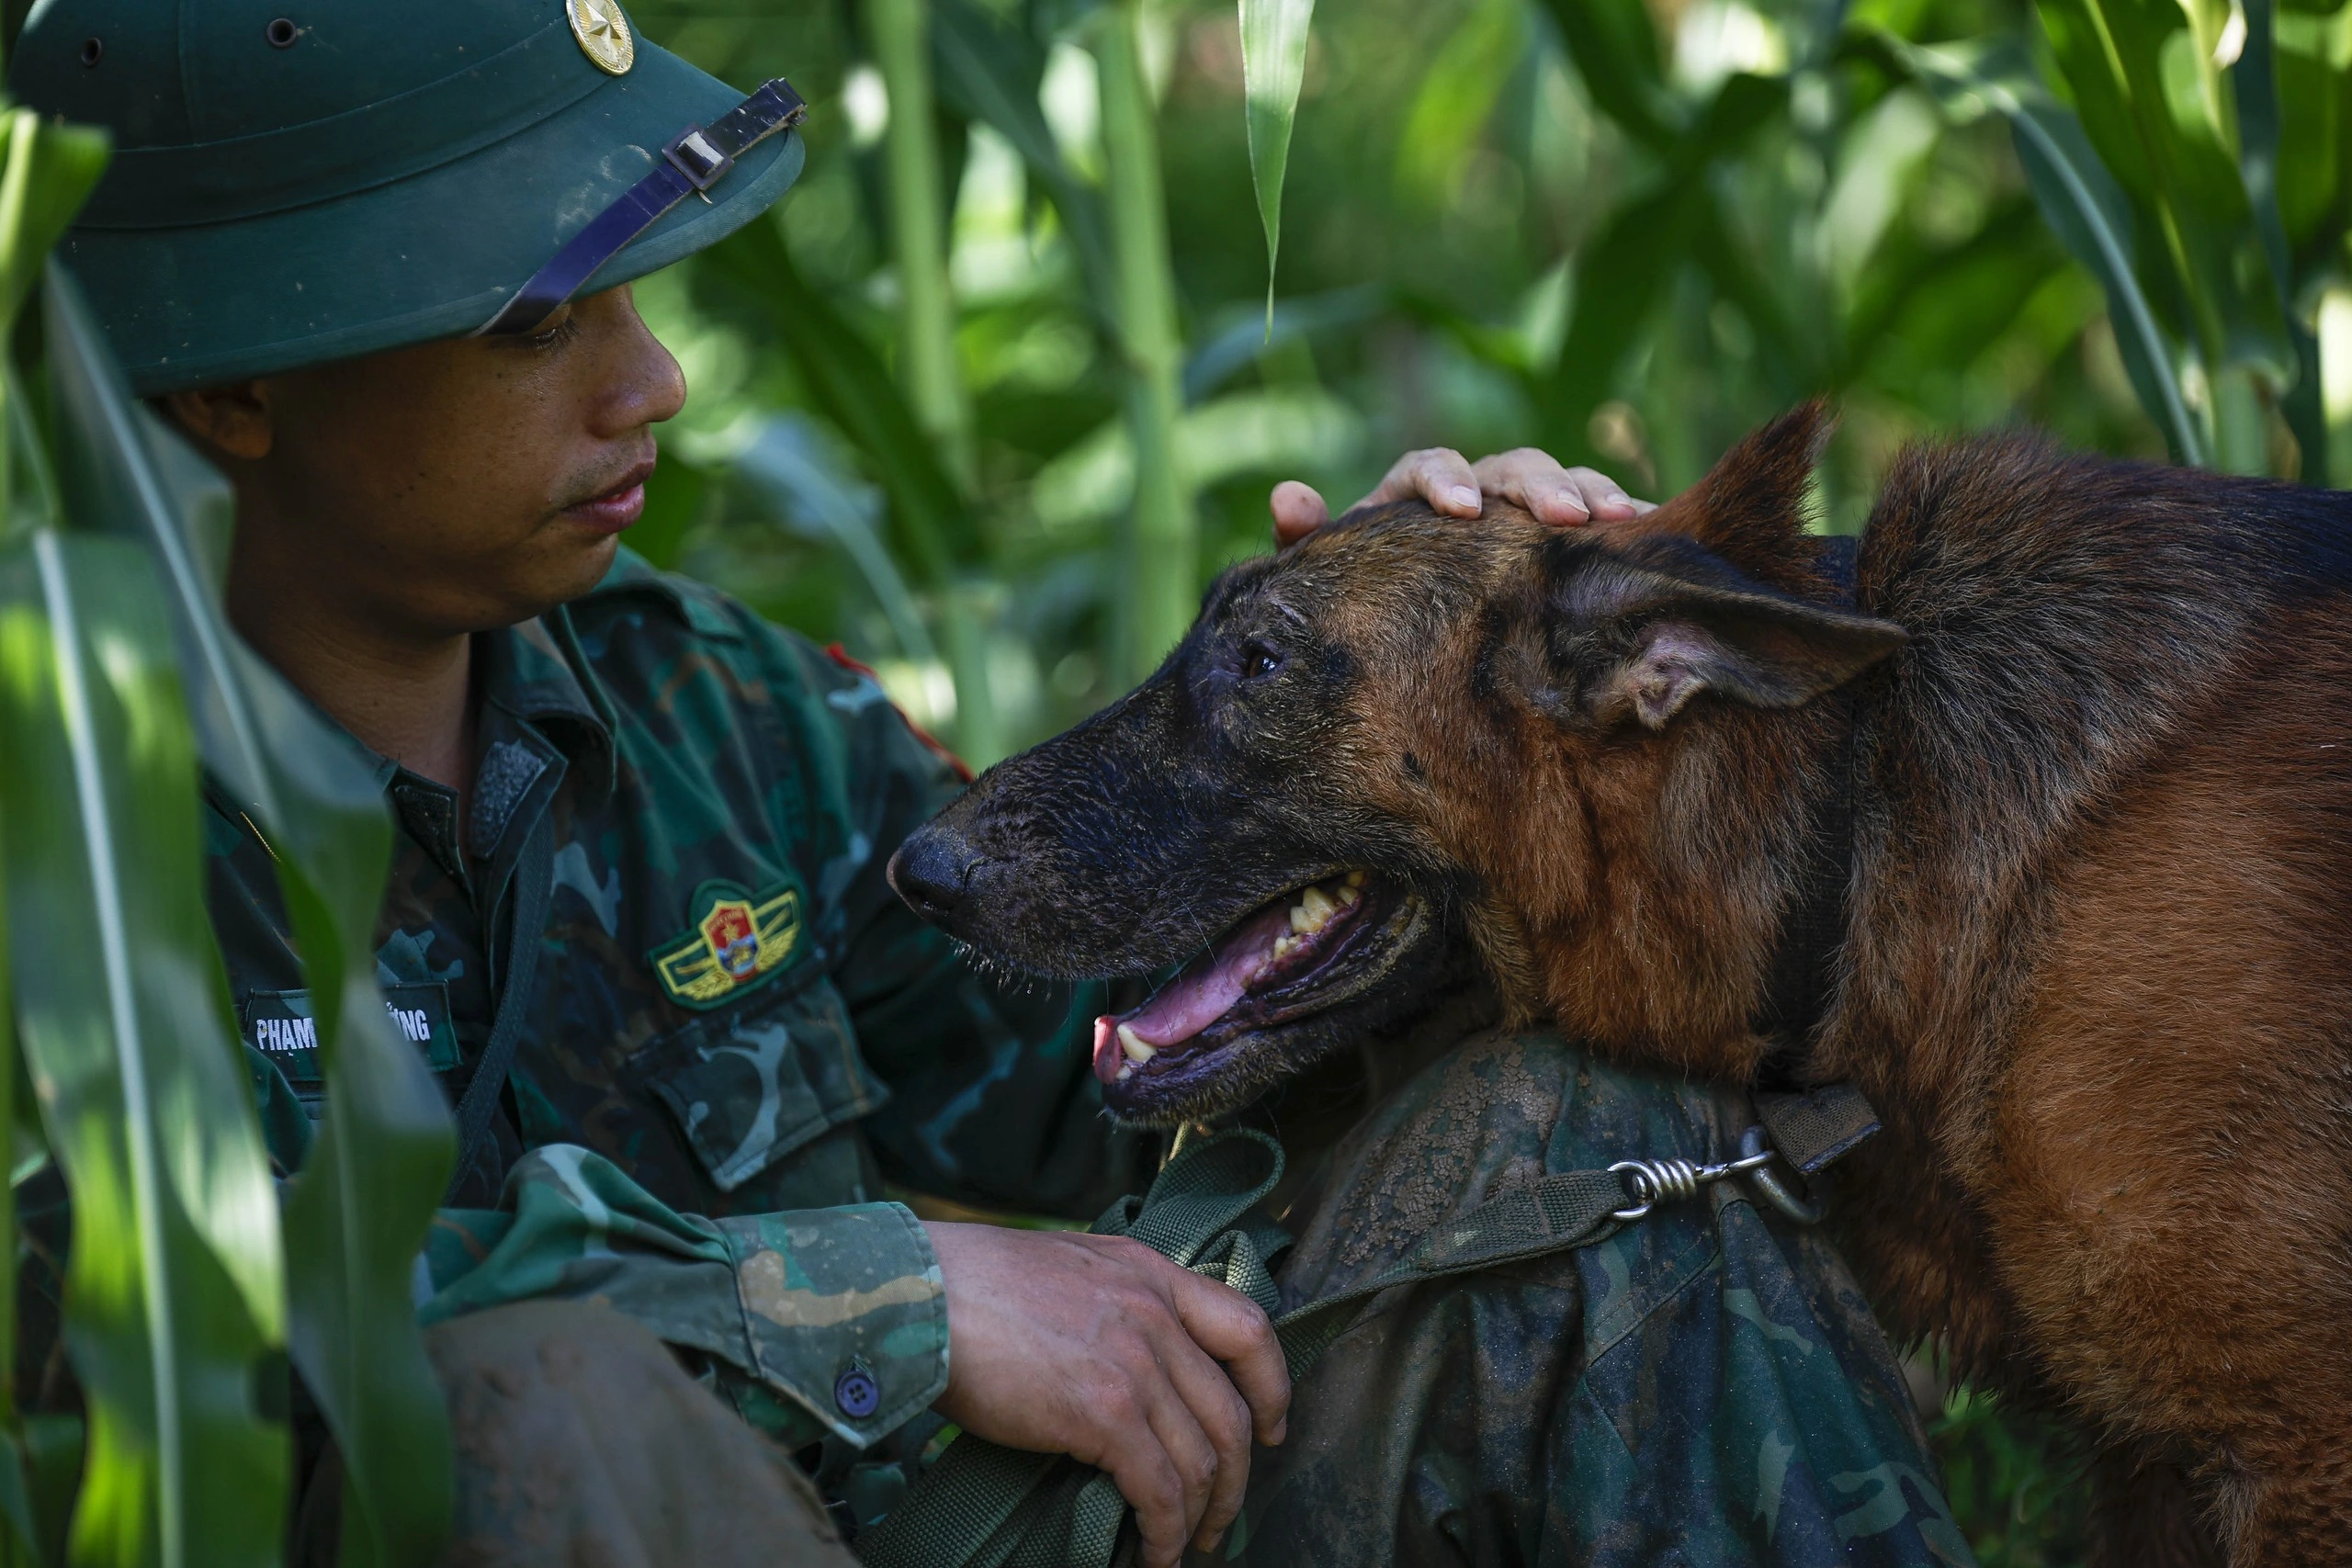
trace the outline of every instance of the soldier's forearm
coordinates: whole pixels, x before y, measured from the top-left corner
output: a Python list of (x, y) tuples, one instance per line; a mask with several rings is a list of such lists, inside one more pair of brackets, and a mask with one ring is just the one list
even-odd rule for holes
[(870, 1203), (713, 1221), (668, 1210), (605, 1159), (570, 1145), (535, 1149), (514, 1169), (497, 1210), (442, 1210), (424, 1249), (419, 1319), (429, 1324), (493, 1306), (538, 1298), (594, 1299), (641, 1323), (665, 1342), (715, 1359), (781, 1405), (805, 1412), (808, 1426), (775, 1408), (759, 1423), (804, 1438), (820, 1428), (865, 1447), (929, 1406), (947, 1384), (947, 1314), (936, 1260), (922, 1224), (899, 1204)]

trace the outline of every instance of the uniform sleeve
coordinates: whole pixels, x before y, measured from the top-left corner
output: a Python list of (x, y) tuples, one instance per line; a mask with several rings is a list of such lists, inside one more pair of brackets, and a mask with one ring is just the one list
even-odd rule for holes
[(418, 1317), (424, 1325), (514, 1302), (548, 1297), (595, 1300), (640, 1323), (666, 1343), (708, 1359), (718, 1382), (770, 1435), (794, 1448), (831, 1433), (864, 1449), (928, 1407), (947, 1382), (947, 1320), (939, 1268), (922, 1225), (904, 1207), (888, 1201), (711, 1221), (666, 1208), (601, 1156), (571, 1145), (533, 1150), (511, 1170), (496, 1210), (441, 1210), (427, 1237)]
[(1120, 1195), (1147, 1186), (1157, 1142), (1108, 1122), (1091, 1066), (1091, 1021), (1103, 1007), (1103, 987), (981, 974), (944, 936), (920, 921), (887, 885), (887, 863), (901, 841), (965, 787), (960, 764), (910, 726), (863, 668), (770, 631), (772, 657), (789, 661), (837, 758), (853, 853), (829, 863), (817, 897), (837, 924), (833, 979), (848, 1006), (862, 1052), (892, 1097), (865, 1125), (887, 1176), (917, 1190), (985, 1206), (1091, 1219)]

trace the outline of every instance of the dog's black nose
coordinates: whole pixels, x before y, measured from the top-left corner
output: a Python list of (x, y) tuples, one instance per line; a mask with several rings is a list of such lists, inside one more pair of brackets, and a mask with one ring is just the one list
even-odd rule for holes
[(964, 908), (968, 896), (971, 874), (980, 857), (956, 833), (935, 823), (923, 827), (907, 840), (890, 860), (887, 873), (890, 885), (914, 911), (931, 923), (945, 925)]

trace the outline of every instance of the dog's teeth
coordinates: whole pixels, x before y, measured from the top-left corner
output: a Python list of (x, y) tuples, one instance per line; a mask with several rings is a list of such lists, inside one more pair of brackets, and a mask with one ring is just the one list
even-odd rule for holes
[(1299, 945), (1298, 938), (1291, 935), (1278, 936), (1272, 947), (1272, 953), (1275, 959), (1280, 960)]
[(1342, 908), (1351, 907), (1360, 900), (1362, 896), (1356, 885), (1350, 883), (1338, 887), (1334, 896), (1339, 906)]
[(1157, 1054), (1157, 1048), (1141, 1040), (1131, 1025), (1123, 1023), (1118, 1027), (1117, 1035), (1124, 1054), (1129, 1062), (1137, 1066), (1148, 1063)]
[(1135, 1068), (1133, 1065), (1123, 1063), (1115, 1076), (1115, 1082), (1125, 1082), (1134, 1076)]
[[(1299, 907), (1306, 911), (1310, 931), (1320, 931), (1340, 907), (1317, 886), (1310, 886), (1305, 891)], [(1295, 910), (1293, 922), (1295, 929)]]
[(1304, 905), (1294, 905), (1289, 911), (1289, 923), (1291, 931), (1295, 935), (1303, 935), (1311, 932), (1315, 925)]
[(1365, 886), (1368, 879), (1367, 873), (1361, 869), (1351, 871), (1345, 880), (1345, 885), (1348, 888), (1360, 890)]

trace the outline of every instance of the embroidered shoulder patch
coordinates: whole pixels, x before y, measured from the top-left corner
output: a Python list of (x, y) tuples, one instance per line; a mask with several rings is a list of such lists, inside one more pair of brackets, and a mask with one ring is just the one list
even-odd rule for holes
[(752, 895), (732, 882), (712, 881), (696, 887), (689, 901), (690, 930), (648, 954), (664, 991), (680, 1005), (697, 1010), (711, 1009), (776, 974), (799, 951), (803, 937), (803, 894), (797, 885), (785, 882)]

